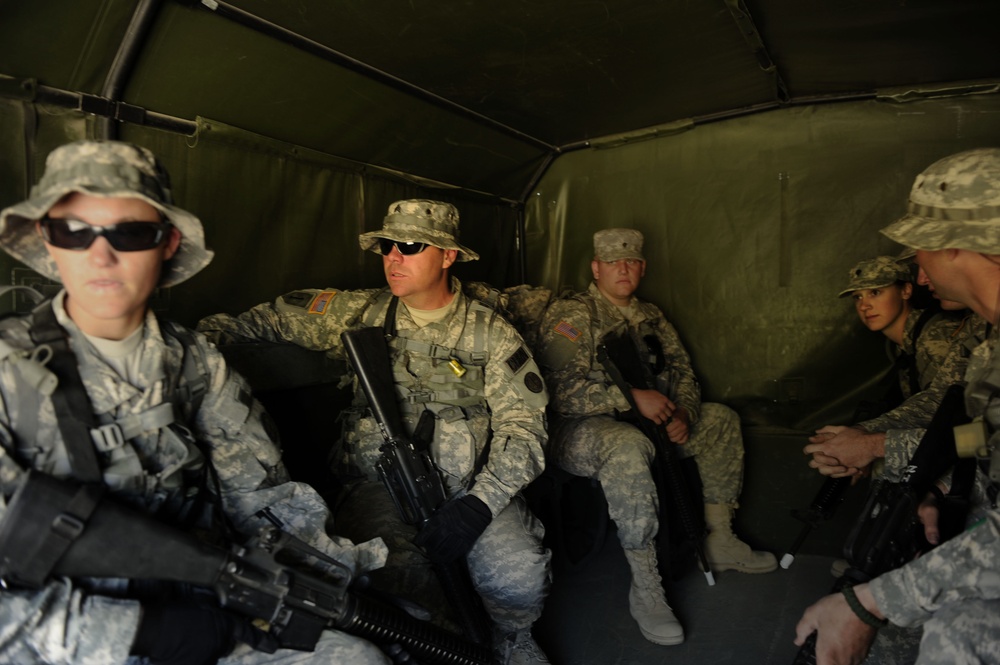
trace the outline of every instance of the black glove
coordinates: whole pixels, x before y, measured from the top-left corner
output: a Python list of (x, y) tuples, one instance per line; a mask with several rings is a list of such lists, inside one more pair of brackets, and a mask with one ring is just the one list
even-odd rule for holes
[(492, 514), (484, 502), (474, 495), (466, 495), (459, 499), (447, 502), (430, 517), (416, 537), (414, 542), (425, 549), (428, 557), (434, 563), (447, 564), (463, 556), (469, 551), (492, 520)]
[(251, 624), (249, 620), (213, 606), (192, 602), (177, 602), (164, 604), (143, 604), (143, 614), (131, 650), (131, 655), (146, 656), (153, 665), (210, 665), (231, 652), (237, 642), (243, 642), (259, 650), (273, 653), (277, 647), (274, 638)]

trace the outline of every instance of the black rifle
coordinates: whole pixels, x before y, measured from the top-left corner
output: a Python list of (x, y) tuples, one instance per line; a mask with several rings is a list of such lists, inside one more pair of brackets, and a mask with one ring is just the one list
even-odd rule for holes
[(32, 471), (14, 494), (0, 527), (0, 579), (7, 585), (36, 589), (51, 576), (99, 578), (103, 577), (182, 582), (214, 590), (223, 609), (267, 622), (272, 647), (312, 651), (324, 629), (332, 628), (370, 640), (391, 653), (396, 648), (420, 662), (462, 665), (486, 665), (492, 661), (488, 650), (351, 588), (348, 568), (301, 541), (269, 525), (247, 544), (227, 550), (202, 543), (192, 536), (104, 496), (105, 488), (97, 484), (85, 485)]
[[(843, 551), (850, 566), (834, 585), (833, 592), (839, 592), (845, 587), (866, 582), (913, 559), (917, 554), (932, 547), (923, 536), (923, 528), (917, 516), (917, 509), (938, 478), (955, 465), (958, 460), (954, 442), (953, 427), (969, 420), (965, 415), (964, 385), (956, 384), (949, 388), (899, 482), (891, 482), (881, 479), (874, 482), (868, 496), (865, 507), (849, 535)], [(811, 665), (815, 663), (816, 634), (812, 633), (798, 652), (792, 665)], [(952, 512), (940, 516), (941, 520), (948, 519), (949, 524), (941, 523), (942, 541), (950, 534), (960, 530), (965, 516)]]
[[(380, 449), (382, 454), (375, 466), (404, 523), (422, 526), (447, 499), (440, 475), (428, 453), (416, 447), (406, 431), (398, 409), (388, 347), (383, 327), (368, 327), (342, 332), (341, 338), (358, 379), (385, 440)], [(492, 627), (481, 601), (471, 582), (465, 557), (448, 564), (434, 564), (436, 573), (447, 597), (468, 636), (477, 643), (487, 645), (492, 642)]]
[(851, 477), (827, 477), (806, 511), (792, 510), (792, 516), (805, 523), (791, 546), (781, 558), (779, 564), (784, 569), (788, 569), (794, 561), (796, 555), (808, 536), (821, 522), (830, 520), (843, 500), (845, 495), (851, 484)]
[(636, 419), (636, 423), (653, 444), (655, 450), (654, 475), (660, 496), (660, 525), (665, 525), (667, 497), (671, 499), (685, 535), (694, 546), (709, 586), (716, 584), (705, 553), (703, 542), (705, 531), (692, 500), (692, 493), (685, 475), (674, 443), (670, 441), (665, 428), (642, 416), (631, 392), (631, 388), (653, 388), (654, 382), (649, 367), (642, 362), (635, 342), (627, 332), (621, 335), (607, 334), (600, 342), (597, 349), (597, 358), (628, 401)]

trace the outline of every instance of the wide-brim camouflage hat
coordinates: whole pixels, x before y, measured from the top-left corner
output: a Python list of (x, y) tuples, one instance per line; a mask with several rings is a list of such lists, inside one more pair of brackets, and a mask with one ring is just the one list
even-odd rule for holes
[(848, 287), (838, 293), (838, 297), (843, 297), (858, 290), (883, 288), (902, 281), (907, 282), (911, 281), (911, 276), (909, 270), (898, 262), (898, 259), (888, 256), (881, 256), (869, 259), (860, 262), (850, 270)]
[(12, 256), (46, 277), (61, 282), (57, 268), (36, 228), (36, 222), (45, 216), (52, 207), (68, 194), (75, 192), (102, 198), (138, 198), (156, 208), (182, 235), (177, 253), (163, 266), (158, 286), (169, 287), (185, 281), (211, 263), (214, 253), (206, 248), (202, 223), (196, 216), (173, 205), (168, 174), (149, 149), (123, 142), (84, 140), (60, 146), (48, 155), (44, 174), (27, 199), (0, 212), (0, 246)]
[(962, 249), (991, 254), (1000, 254), (1000, 148), (981, 148), (966, 151), (944, 158), (934, 163), (917, 176), (910, 193), (907, 214), (881, 231), (887, 237), (908, 247), (931, 251), (949, 248)]
[(594, 249), (594, 258), (607, 262), (612, 262), (624, 259), (630, 259), (645, 260), (642, 252), (644, 238), (642, 233), (636, 229), (624, 228), (612, 228), (598, 231), (593, 235)]
[(359, 243), (361, 248), (381, 255), (378, 240), (383, 238), (395, 241), (425, 243), (439, 248), (458, 250), (457, 261), (478, 260), (480, 255), (459, 243), (459, 215), (457, 209), (451, 204), (438, 201), (419, 199), (397, 201), (390, 205), (381, 230), (366, 233), (359, 235)]

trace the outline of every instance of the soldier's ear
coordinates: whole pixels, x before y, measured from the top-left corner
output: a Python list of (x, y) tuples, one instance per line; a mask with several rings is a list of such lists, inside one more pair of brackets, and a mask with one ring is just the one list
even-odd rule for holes
[(453, 249), (447, 249), (443, 251), (443, 269), (449, 268), (457, 259), (458, 251)]
[(913, 289), (913, 285), (907, 281), (901, 288), (901, 293), (903, 300), (907, 300), (911, 298)]
[(593, 259), (591, 263), (593, 277), (595, 280), (598, 279), (599, 273), (599, 262), (597, 259)]

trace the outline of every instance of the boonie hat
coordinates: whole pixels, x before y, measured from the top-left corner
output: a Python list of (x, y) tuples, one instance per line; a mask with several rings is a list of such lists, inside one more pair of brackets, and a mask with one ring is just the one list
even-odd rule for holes
[(594, 234), (594, 256), (597, 260), (609, 262), (617, 261), (621, 259), (632, 259), (645, 260), (642, 253), (643, 241), (643, 234), (637, 230), (624, 228), (613, 228), (599, 231)]
[(1000, 254), (1000, 148), (979, 148), (958, 153), (942, 159), (932, 164), (916, 177), (910, 193), (907, 214), (881, 231), (887, 237), (911, 248), (931, 251), (948, 248), (963, 249), (990, 254)]
[(912, 282), (912, 278), (908, 269), (900, 264), (897, 259), (889, 256), (881, 256), (859, 262), (849, 273), (849, 285), (839, 293), (837, 297), (843, 297), (857, 290), (881, 288), (894, 284), (900, 281)]
[(173, 205), (169, 176), (150, 150), (126, 142), (83, 140), (59, 146), (47, 156), (44, 175), (32, 189), (28, 199), (0, 211), (0, 246), (12, 256), (47, 278), (61, 282), (57, 268), (36, 228), (36, 222), (45, 216), (52, 207), (68, 194), (75, 192), (102, 198), (138, 198), (153, 206), (182, 234), (177, 253), (163, 266), (158, 286), (174, 286), (193, 276), (211, 262), (215, 252), (206, 249), (202, 224), (196, 216)]
[(378, 240), (383, 238), (403, 242), (419, 242), (445, 249), (458, 250), (457, 261), (478, 260), (480, 255), (459, 243), (459, 214), (454, 205), (437, 201), (421, 199), (398, 200), (390, 205), (381, 230), (364, 233), (359, 236), (359, 243), (361, 248), (381, 255)]

